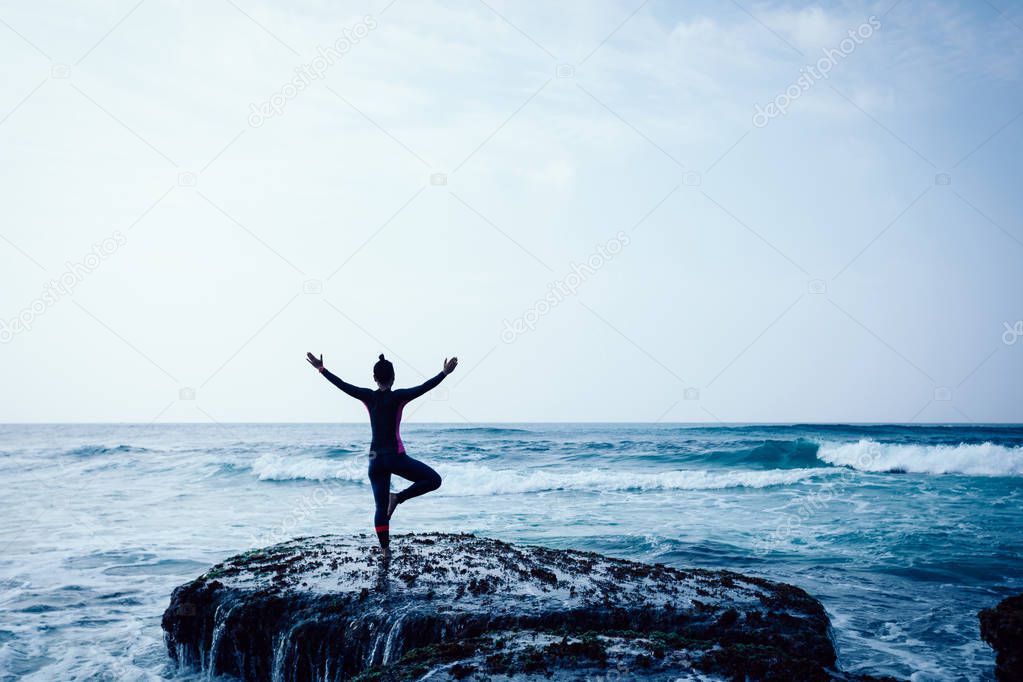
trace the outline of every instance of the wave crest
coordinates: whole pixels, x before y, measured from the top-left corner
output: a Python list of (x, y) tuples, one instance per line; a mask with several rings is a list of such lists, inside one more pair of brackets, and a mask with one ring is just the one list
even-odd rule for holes
[(818, 452), (818, 458), (822, 461), (833, 465), (850, 467), (861, 471), (937, 474), (956, 474), (978, 476), (1008, 477), (1023, 476), (1023, 448), (998, 445), (990, 443), (946, 445), (926, 445), (881, 443), (868, 439), (862, 439), (857, 442), (844, 443), (823, 442)]
[(333, 480), (344, 480), (356, 482), (362, 482), (366, 477), (367, 460), (361, 456), (342, 460), (335, 459), (331, 460), (303, 457), (272, 455), (262, 455), (252, 463), (251, 468), (260, 480), (277, 481), (300, 480), (320, 481)]
[[(742, 470), (730, 471), (683, 470), (657, 472), (628, 472), (606, 469), (588, 469), (576, 471), (554, 470), (519, 470), (495, 469), (474, 463), (441, 462), (435, 466), (445, 481), (438, 494), (450, 496), (499, 495), (559, 490), (606, 492), (636, 490), (704, 490), (742, 487), (757, 488), (794, 484), (812, 478), (836, 473), (835, 468), (815, 468), (757, 471)], [(275, 455), (265, 455), (253, 462), (252, 469), (259, 479), (276, 481), (299, 480), (323, 481), (334, 480), (367, 483), (365, 458), (354, 458), (345, 462), (306, 458), (288, 458)]]

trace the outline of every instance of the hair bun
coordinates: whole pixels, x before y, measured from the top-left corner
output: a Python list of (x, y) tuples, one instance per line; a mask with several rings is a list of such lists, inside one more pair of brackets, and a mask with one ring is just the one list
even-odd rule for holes
[(386, 360), (385, 359), (384, 353), (379, 355), (379, 360), (382, 361)]

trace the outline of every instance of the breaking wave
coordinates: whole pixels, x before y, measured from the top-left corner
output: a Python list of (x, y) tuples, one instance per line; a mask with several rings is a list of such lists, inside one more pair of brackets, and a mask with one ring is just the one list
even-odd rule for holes
[[(577, 471), (549, 469), (510, 470), (493, 468), (473, 463), (438, 462), (435, 466), (445, 481), (438, 494), (458, 496), (514, 494), (554, 490), (577, 490), (595, 492), (606, 492), (636, 490), (702, 490), (746, 487), (753, 488), (793, 484), (813, 478), (836, 473), (836, 469), (823, 467), (813, 468), (757, 471), (741, 470), (682, 470), (655, 472), (635, 472), (589, 468)], [(346, 462), (265, 455), (253, 462), (252, 469), (260, 480), (283, 481), (295, 480), (367, 482), (366, 458), (354, 458)]]
[(986, 443), (973, 444), (927, 445), (879, 443), (868, 439), (845, 443), (822, 442), (817, 457), (830, 465), (850, 467), (861, 471), (876, 472), (938, 474), (958, 474), (976, 476), (1014, 477), (1023, 475), (1023, 448)]

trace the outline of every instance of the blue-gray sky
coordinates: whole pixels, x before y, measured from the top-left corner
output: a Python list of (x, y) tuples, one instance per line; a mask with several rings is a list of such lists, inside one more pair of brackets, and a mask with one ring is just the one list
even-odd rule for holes
[(0, 2), (0, 139), (3, 204), (0, 232), (1, 421), (357, 421), (365, 411), (320, 379), (303, 361), (305, 351), (323, 352), (328, 368), (364, 385), (379, 351), (395, 358), (400, 385), (434, 374), (447, 354), (461, 357), (459, 371), (409, 417), (416, 421), (1021, 421), (1023, 395), (1023, 326), (1023, 228), (1019, 182), (1023, 144), (1023, 9), (1007, 2), (736, 3), (435, 1), (315, 2), (125, 0), (83, 3)]

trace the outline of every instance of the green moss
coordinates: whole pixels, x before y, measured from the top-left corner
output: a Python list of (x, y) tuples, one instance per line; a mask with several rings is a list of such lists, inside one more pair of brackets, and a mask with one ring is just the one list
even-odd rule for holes
[(753, 679), (769, 681), (778, 680), (801, 680), (805, 682), (829, 682), (832, 678), (820, 665), (817, 661), (797, 657), (772, 646), (749, 644), (730, 644), (708, 651), (697, 661), (695, 667), (700, 670), (724, 675), (738, 681)]
[[(577, 551), (515, 546), (469, 535), (429, 534), (394, 537), (396, 551), (389, 575), (391, 592), (385, 592), (379, 580), (379, 557), (364, 535), (357, 545), (344, 539), (294, 541), (240, 555), (212, 568), (178, 597), (178, 602), (205, 604), (197, 613), (212, 615), (219, 604), (244, 600), (235, 620), (249, 619), (236, 644), (246, 650), (244, 660), (264, 677), (272, 647), (256, 637), (269, 638), (301, 622), (303, 638), (320, 643), (337, 641), (337, 632), (355, 632), (353, 643), (369, 645), (366, 638), (377, 635), (374, 627), (349, 628), (380, 608), (412, 606), (426, 631), (457, 638), (408, 651), (400, 660), (365, 671), (363, 661), (343, 657), (344, 674), (366, 682), (394, 682), (420, 677), (433, 669), (458, 679), (592, 671), (621, 663), (636, 671), (663, 670), (689, 660), (728, 679), (815, 679), (834, 664), (834, 653), (827, 635), (827, 618), (819, 604), (800, 589), (733, 573), (700, 570), (684, 571), (661, 565), (644, 565)], [(165, 618), (178, 642), (197, 642), (209, 634), (208, 622), (172, 611)], [(259, 578), (254, 587), (224, 587), (219, 581), (246, 570)], [(337, 576), (337, 591), (302, 590), (314, 572), (321, 583), (323, 576)], [(735, 609), (728, 588), (743, 590), (760, 599)], [(557, 586), (585, 598), (568, 600), (550, 589)], [(242, 658), (223, 657), (227, 668)], [(457, 641), (467, 631), (479, 636)], [(331, 643), (320, 650), (336, 651)], [(296, 659), (303, 666), (316, 664)]]

